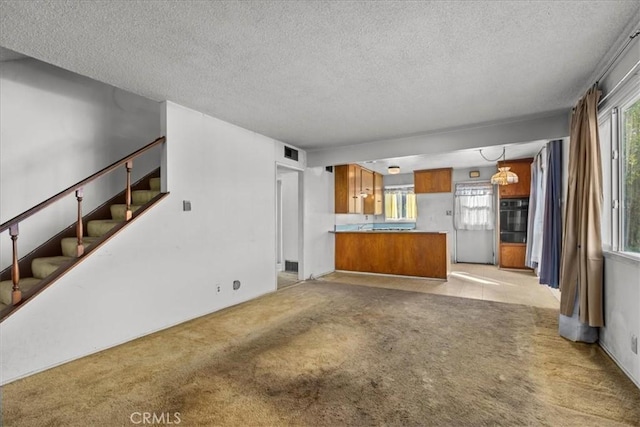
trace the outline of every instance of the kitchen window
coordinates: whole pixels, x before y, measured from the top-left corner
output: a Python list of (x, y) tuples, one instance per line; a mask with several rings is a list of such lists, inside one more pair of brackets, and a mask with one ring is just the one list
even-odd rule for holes
[[(455, 226), (457, 230), (493, 230), (495, 221), (494, 206), (494, 192), (493, 185), (489, 183), (462, 183), (456, 184), (454, 201), (455, 209)], [(526, 233), (526, 216), (525, 218), (525, 235)]]
[(414, 186), (391, 186), (385, 187), (384, 197), (385, 203), (385, 221), (416, 221), (417, 215), (416, 196), (414, 192)]

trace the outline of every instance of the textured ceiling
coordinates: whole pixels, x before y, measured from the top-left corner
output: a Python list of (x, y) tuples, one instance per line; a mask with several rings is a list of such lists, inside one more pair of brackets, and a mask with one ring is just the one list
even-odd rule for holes
[(302, 148), (313, 149), (371, 141), (569, 108), (587, 87), (603, 56), (608, 53), (640, 6), (638, 1), (529, 1), (462, 2), (448, 1), (402, 2), (294, 2), (96, 1), (0, 2), (0, 45), (27, 55), (159, 101), (167, 99)]

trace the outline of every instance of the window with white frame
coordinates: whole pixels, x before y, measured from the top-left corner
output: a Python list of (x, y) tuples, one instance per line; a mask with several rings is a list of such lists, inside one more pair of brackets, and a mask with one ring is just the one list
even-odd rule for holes
[(640, 77), (635, 77), (620, 87), (618, 91), (599, 107), (599, 133), (603, 163), (603, 190), (604, 194), (602, 218), (602, 235), (603, 249), (625, 254), (640, 261)]
[(495, 221), (494, 206), (494, 192), (493, 185), (489, 183), (461, 183), (456, 185), (454, 202), (455, 208), (455, 226), (457, 230), (493, 230)]
[(620, 180), (620, 238), (621, 250), (625, 252), (640, 253), (640, 96), (637, 96), (628, 103), (620, 108)]
[(417, 217), (417, 212), (416, 197), (413, 186), (389, 186), (385, 188), (384, 194), (385, 206), (385, 221), (415, 221)]

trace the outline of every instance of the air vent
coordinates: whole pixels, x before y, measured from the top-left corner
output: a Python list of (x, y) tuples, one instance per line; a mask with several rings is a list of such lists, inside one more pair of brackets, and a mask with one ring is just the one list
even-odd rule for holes
[(290, 272), (298, 272), (298, 262), (296, 261), (291, 261), (285, 260), (285, 271)]
[(333, 166), (326, 166), (325, 169), (327, 172), (332, 173), (333, 173)]
[(284, 157), (290, 159), (297, 161), (298, 161), (298, 150), (294, 149), (290, 147), (285, 146), (284, 149)]

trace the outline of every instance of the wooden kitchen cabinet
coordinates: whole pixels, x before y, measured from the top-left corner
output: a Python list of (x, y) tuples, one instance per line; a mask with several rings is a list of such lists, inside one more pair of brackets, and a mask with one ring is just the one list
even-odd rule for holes
[(516, 243), (504, 243), (504, 242), (500, 244), (500, 264), (499, 262), (501, 268), (508, 268), (521, 269), (525, 268), (526, 244)]
[(410, 231), (404, 232), (366, 231), (368, 232), (335, 232), (335, 269), (338, 270), (412, 276), (447, 279), (451, 269), (447, 233)]
[(442, 168), (440, 169), (420, 170), (414, 171), (414, 182), (415, 188), (414, 190), (416, 194), (425, 193), (444, 193), (452, 191), (452, 168)]
[(509, 185), (499, 186), (500, 198), (518, 198), (529, 197), (531, 181), (531, 163), (533, 162), (533, 158), (522, 159), (503, 161), (498, 162), (498, 167), (510, 167), (510, 170), (518, 176), (518, 183)]
[[(335, 188), (334, 192), (335, 202), (335, 213), (363, 213), (369, 215), (381, 215), (383, 212), (383, 176), (360, 166), (355, 164), (339, 165), (334, 167), (334, 172)], [(368, 197), (363, 197), (365, 193)]]
[[(367, 197), (364, 201), (364, 213), (367, 215), (382, 215), (383, 213), (384, 202), (383, 183), (383, 179), (382, 175), (376, 172), (372, 172), (362, 168), (362, 184), (363, 190), (367, 192)], [(371, 174), (372, 181), (371, 192), (369, 192), (369, 186), (368, 181), (369, 177), (367, 173)], [(365, 176), (367, 176), (366, 181), (365, 180)]]
[(353, 164), (347, 165), (334, 166), (334, 175), (335, 187), (334, 191), (335, 205), (335, 213), (362, 213), (362, 199), (360, 195), (362, 183), (362, 175), (360, 166)]
[(382, 215), (384, 212), (384, 194), (383, 187), (384, 189), (383, 179), (383, 175), (378, 173), (374, 173), (374, 198), (375, 202), (374, 213), (376, 215)]
[(359, 165), (339, 165), (334, 168), (335, 190), (335, 213), (361, 213), (362, 209), (359, 194), (361, 183), (361, 174)]
[[(363, 213), (373, 215), (375, 212), (375, 206), (374, 183), (374, 174), (373, 172), (363, 168), (361, 168), (361, 188), (360, 192), (363, 196)], [(367, 197), (364, 197), (365, 193)]]

